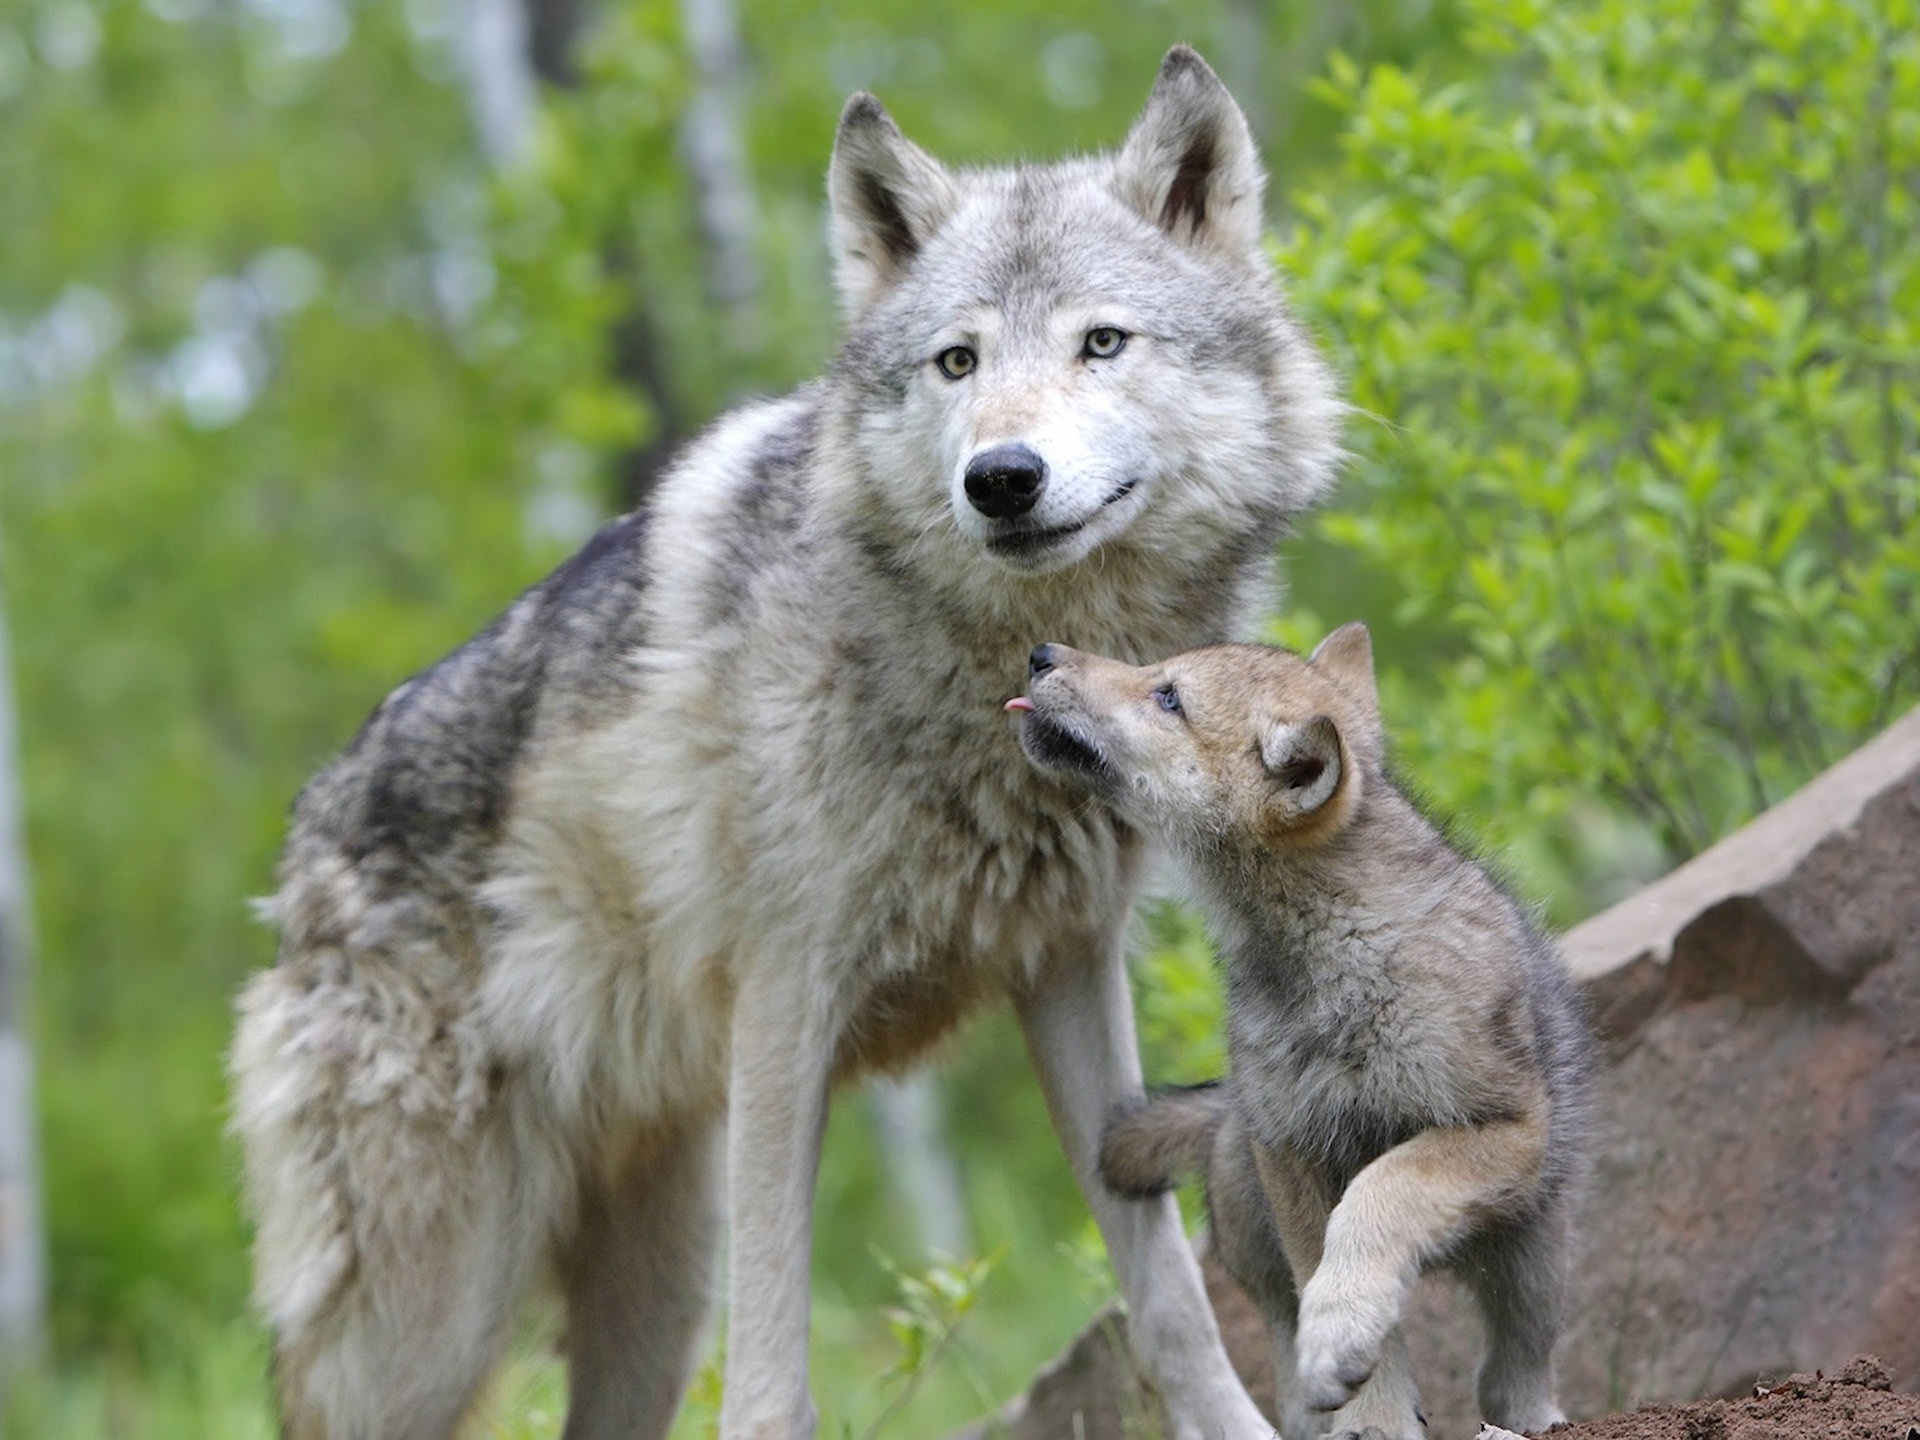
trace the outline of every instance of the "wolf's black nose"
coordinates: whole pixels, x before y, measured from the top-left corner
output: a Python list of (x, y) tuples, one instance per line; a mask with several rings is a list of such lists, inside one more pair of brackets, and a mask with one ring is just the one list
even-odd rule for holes
[(1029, 661), (1029, 678), (1036, 678), (1055, 668), (1054, 646), (1043, 642), (1032, 650)]
[(970, 503), (981, 513), (993, 519), (1008, 519), (1025, 513), (1036, 503), (1046, 479), (1046, 464), (1035, 451), (1023, 444), (1012, 443), (995, 446), (977, 454), (969, 461), (964, 474), (964, 487)]

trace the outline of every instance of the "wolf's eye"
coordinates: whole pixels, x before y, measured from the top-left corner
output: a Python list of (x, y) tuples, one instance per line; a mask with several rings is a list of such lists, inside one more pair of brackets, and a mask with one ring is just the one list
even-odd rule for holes
[(1124, 347), (1128, 338), (1127, 333), (1114, 326), (1100, 326), (1092, 329), (1086, 335), (1083, 348), (1083, 356), (1090, 358), (1110, 358), (1118, 354)]
[(935, 362), (941, 373), (950, 379), (956, 380), (964, 378), (976, 368), (977, 356), (971, 348), (966, 346), (954, 346), (939, 352)]
[(1170, 713), (1180, 713), (1182, 709), (1181, 699), (1175, 686), (1170, 683), (1160, 687), (1152, 692), (1153, 697), (1163, 711)]

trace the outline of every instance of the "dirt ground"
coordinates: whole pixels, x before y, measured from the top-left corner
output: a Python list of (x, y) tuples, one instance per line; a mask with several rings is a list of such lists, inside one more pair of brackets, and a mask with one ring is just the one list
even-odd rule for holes
[(1893, 1393), (1891, 1378), (1876, 1356), (1862, 1355), (1850, 1361), (1838, 1375), (1796, 1374), (1776, 1384), (1757, 1386), (1754, 1396), (1735, 1400), (1712, 1400), (1683, 1405), (1657, 1405), (1561, 1426), (1546, 1433), (1554, 1440), (1920, 1440), (1920, 1395)]

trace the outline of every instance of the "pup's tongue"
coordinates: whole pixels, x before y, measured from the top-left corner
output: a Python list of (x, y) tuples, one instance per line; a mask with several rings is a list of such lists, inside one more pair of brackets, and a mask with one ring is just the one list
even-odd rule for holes
[(1017, 696), (1005, 702), (1004, 709), (1009, 712), (1024, 712), (1033, 710), (1033, 702), (1027, 696)]

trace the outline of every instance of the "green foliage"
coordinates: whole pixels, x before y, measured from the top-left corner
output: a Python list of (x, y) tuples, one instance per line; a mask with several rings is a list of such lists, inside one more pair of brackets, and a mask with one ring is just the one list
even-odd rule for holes
[(1503, 838), (1579, 826), (1597, 802), (1642, 816), (1677, 854), (1697, 850), (1842, 755), (1920, 695), (1920, 642), (1913, 621), (1920, 578), (1920, 355), (1913, 318), (1920, 313), (1920, 30), (1912, 3), (1854, 0), (1598, 0), (1580, 5), (1477, 3), (1469, 6), (1469, 79), (1445, 86), (1401, 69), (1337, 63), (1323, 93), (1349, 113), (1342, 193), (1301, 201), (1306, 218), (1284, 249), (1302, 303), (1352, 379), (1359, 461), (1341, 509), (1319, 521), (1314, 537), (1361, 556), (1401, 590), (1398, 620), (1438, 637), (1389, 706), (1413, 769), (1442, 801)]
[(23, 1440), (93, 1440), (122, 1435), (152, 1436), (159, 1440), (190, 1436), (197, 1440), (269, 1440), (276, 1432), (263, 1380), (268, 1355), (264, 1337), (251, 1325), (229, 1321), (222, 1324), (190, 1323), (177, 1334), (171, 1355), (135, 1364), (125, 1357), (91, 1355), (69, 1366), (59, 1377), (11, 1376), (12, 1386), (0, 1394), (0, 1433)]
[(1150, 901), (1143, 915), (1146, 944), (1133, 969), (1137, 1022), (1144, 1061), (1155, 1083), (1194, 1083), (1220, 1075), (1226, 1070), (1224, 997), (1214, 967), (1213, 949), (1204, 925), (1193, 910), (1170, 900)]
[[(46, 20), (28, 34), (63, 65), (32, 64), (6, 103), (9, 183), (0, 238), (9, 347), (0, 356), (0, 526), (19, 687), (40, 960), (35, 998), (56, 1340), (61, 1351), (180, 1366), (175, 1340), (242, 1309), (245, 1241), (221, 1130), (229, 996), (272, 943), (247, 917), (246, 898), (268, 890), (287, 802), (384, 690), (461, 639), (559, 551), (528, 536), (517, 446), (515, 372), (466, 359), (431, 266), (458, 249), (465, 120), (412, 66), (413, 39), (397, 19), (367, 12), (339, 57), (306, 64), (298, 92), (262, 72), (286, 58), (274, 40), (210, 17), (178, 24), (126, 4), (102, 11), (96, 51), (59, 51)], [(411, 146), (370, 164), (384, 123), (409, 135)]]

